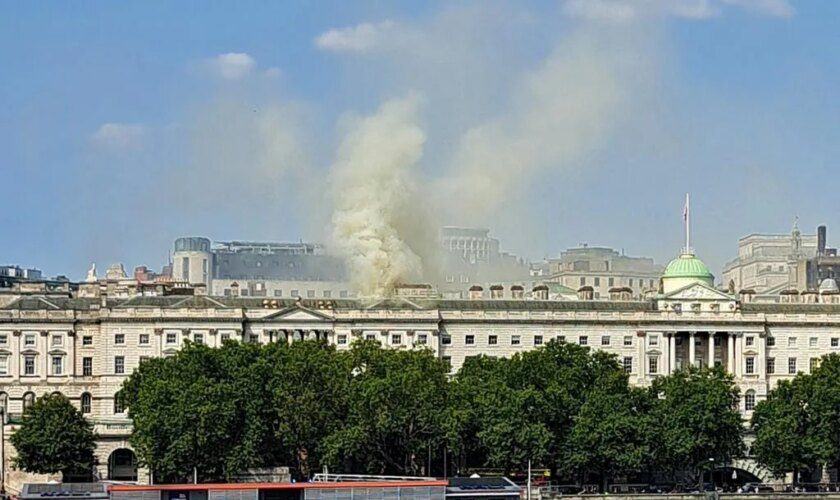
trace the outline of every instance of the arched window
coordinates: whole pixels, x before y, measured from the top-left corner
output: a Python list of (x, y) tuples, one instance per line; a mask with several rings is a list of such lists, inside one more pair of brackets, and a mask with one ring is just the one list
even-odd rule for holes
[(745, 392), (744, 400), (745, 402), (745, 411), (750, 411), (754, 410), (756, 401), (755, 400), (755, 391), (749, 390)]
[(81, 401), (80, 408), (82, 414), (90, 414), (92, 409), (92, 398), (90, 393), (85, 392), (81, 396)]
[(124, 409), (122, 404), (120, 400), (120, 394), (118, 391), (114, 396), (114, 404), (113, 411), (114, 409), (114, 414), (120, 414), (124, 413)]
[(24, 412), (34, 404), (35, 398), (35, 394), (32, 392), (26, 392), (23, 396), (23, 410)]
[(8, 394), (4, 392), (0, 392), (0, 411), (2, 411), (2, 423), (8, 423)]

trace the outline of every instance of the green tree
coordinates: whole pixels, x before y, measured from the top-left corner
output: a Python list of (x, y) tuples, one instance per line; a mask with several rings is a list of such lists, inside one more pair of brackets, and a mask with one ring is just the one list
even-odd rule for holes
[(575, 420), (593, 387), (600, 387), (606, 391), (624, 391), (627, 386), (627, 376), (615, 357), (602, 351), (593, 351), (586, 347), (554, 340), (538, 349), (516, 355), (512, 358), (508, 373), (508, 386), (516, 390), (534, 390), (541, 396), (533, 401), (539, 403), (528, 409), (528, 414), (532, 420), (543, 424), (551, 436), (548, 446), (545, 465), (552, 469), (552, 476), (556, 475), (557, 470), (568, 472), (565, 461)]
[(798, 376), (792, 381), (786, 380), (780, 381), (774, 389), (769, 392), (767, 399), (759, 402), (756, 406), (751, 420), (751, 424), (755, 437), (751, 447), (751, 451), (757, 462), (768, 469), (775, 477), (780, 478), (792, 471), (796, 482), (799, 470), (811, 468), (819, 460), (817, 451), (820, 445), (820, 436), (813, 431), (809, 416), (807, 397), (807, 376)]
[(565, 464), (568, 471), (580, 475), (589, 472), (601, 475), (603, 491), (607, 491), (608, 479), (646, 470), (655, 459), (657, 426), (652, 409), (654, 403), (649, 392), (639, 388), (599, 387), (590, 392), (576, 417), (568, 442)]
[(294, 342), (290, 347), (275, 348), (274, 368), (271, 383), (271, 404), (275, 413), (275, 437), (280, 448), (288, 452), (287, 458), (296, 465), (301, 478), (308, 478), (311, 470), (320, 466), (325, 438), (341, 428), (347, 411), (350, 371), (346, 356), (338, 354), (334, 348), (321, 341)]
[(731, 375), (725, 373), (720, 367), (699, 369), (691, 367), (654, 381), (650, 389), (653, 398), (658, 398), (652, 412), (660, 429), (661, 448), (658, 453), (661, 466), (669, 464), (674, 472), (693, 471), (698, 481), (702, 481), (704, 473), (741, 455), (744, 449), (743, 438), (743, 422), (738, 408), (739, 392)]
[(428, 350), (383, 350), (377, 342), (365, 341), (354, 344), (349, 354), (352, 379), (349, 384), (348, 414), (343, 427), (328, 437), (325, 442), (325, 458), (334, 470), (353, 470), (375, 473), (421, 474), (428, 456), (441, 443), (447, 394), (447, 379), (448, 367)]
[[(189, 344), (172, 357), (154, 359), (142, 364), (124, 383), (120, 396), (134, 425), (131, 441), (141, 462), (151, 467), (157, 481), (180, 482), (190, 480), (195, 472), (201, 481), (228, 479), (244, 467), (263, 464), (264, 460), (255, 451), (265, 446), (258, 441), (265, 435), (253, 435), (246, 417), (254, 404), (239, 390), (244, 386), (233, 383), (226, 368), (237, 367), (251, 371), (252, 363), (224, 361), (233, 354), (251, 360), (258, 358), (259, 347), (229, 344), (218, 350), (202, 345)], [(261, 418), (255, 423), (262, 425), (266, 421)]]
[(94, 453), (96, 436), (93, 431), (93, 427), (64, 395), (58, 394), (41, 396), (25, 412), (19, 429), (9, 438), (18, 453), (13, 462), (15, 467), (31, 473), (61, 473), (66, 476), (91, 474), (96, 461)]

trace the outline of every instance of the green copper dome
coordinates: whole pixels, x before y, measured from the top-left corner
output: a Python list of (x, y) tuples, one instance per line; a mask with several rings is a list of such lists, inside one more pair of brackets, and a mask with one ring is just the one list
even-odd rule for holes
[(695, 278), (709, 281), (713, 281), (714, 277), (706, 265), (699, 259), (692, 254), (683, 254), (671, 261), (664, 272), (663, 278)]

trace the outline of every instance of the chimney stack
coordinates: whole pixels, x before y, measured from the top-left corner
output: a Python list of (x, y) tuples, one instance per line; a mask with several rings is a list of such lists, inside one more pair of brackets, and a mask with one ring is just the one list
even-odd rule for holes
[(817, 243), (817, 247), (818, 255), (822, 256), (825, 255), (826, 249), (826, 235), (827, 229), (825, 225), (820, 225), (817, 229), (817, 236), (818, 238)]

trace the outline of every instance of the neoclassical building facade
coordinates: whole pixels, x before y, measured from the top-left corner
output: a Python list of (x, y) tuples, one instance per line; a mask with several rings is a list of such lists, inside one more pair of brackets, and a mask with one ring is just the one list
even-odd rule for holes
[[(391, 349), (429, 348), (456, 372), (467, 357), (479, 355), (510, 356), (557, 339), (611, 352), (625, 368), (632, 384), (644, 385), (685, 365), (722, 365), (733, 374), (742, 392), (741, 409), (746, 418), (778, 381), (812, 369), (823, 354), (840, 351), (840, 302), (836, 290), (787, 298), (783, 303), (754, 303), (750, 292), (734, 294), (715, 289), (708, 268), (695, 256), (685, 253), (670, 263), (662, 277), (659, 293), (644, 300), (634, 300), (627, 289), (612, 289), (610, 300), (593, 300), (591, 289), (581, 288), (577, 300), (550, 300), (545, 288), (497, 290), (491, 296), (474, 286), (468, 299), (448, 300), (432, 297), (424, 287), (406, 287), (388, 299), (283, 299), (190, 295), (110, 297), (95, 283), (82, 284), (73, 294), (26, 293), (4, 298), (0, 307), (0, 402), (6, 419), (5, 434), (8, 439), (26, 406), (38, 396), (58, 391), (66, 395), (93, 421), (99, 437), (99, 474), (103, 479), (147, 481), (148, 476), (135, 468), (128, 440), (132, 425), (114, 397), (124, 380), (145, 359), (174, 354), (187, 340), (218, 346), (226, 339), (260, 343), (297, 341), (317, 337), (346, 350), (357, 339), (374, 339)], [(6, 440), (4, 451), (7, 463), (14, 454)]]

